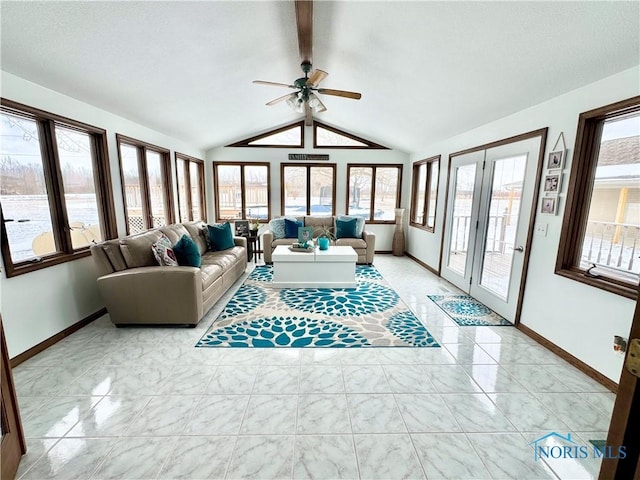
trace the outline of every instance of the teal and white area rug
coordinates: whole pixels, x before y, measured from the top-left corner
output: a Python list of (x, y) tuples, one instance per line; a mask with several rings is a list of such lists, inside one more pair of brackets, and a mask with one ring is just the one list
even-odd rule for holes
[(512, 326), (514, 325), (469, 295), (464, 294), (462, 295), (426, 295), (437, 305), (454, 321), (460, 326)]
[(277, 289), (270, 285), (273, 275), (272, 266), (257, 266), (234, 295), (203, 337), (197, 342), (196, 347), (385, 347), (440, 347), (434, 338), (374, 267), (357, 265), (356, 270), (357, 287), (353, 289), (313, 288), (299, 289)]

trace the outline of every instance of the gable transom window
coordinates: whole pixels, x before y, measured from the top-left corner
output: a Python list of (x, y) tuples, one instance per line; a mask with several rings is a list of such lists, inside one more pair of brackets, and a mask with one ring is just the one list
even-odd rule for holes
[(217, 221), (231, 219), (256, 219), (262, 222), (268, 222), (270, 218), (270, 208), (269, 204), (270, 192), (269, 184), (270, 180), (270, 167), (268, 163), (232, 163), (220, 162), (214, 164), (214, 184), (216, 203), (216, 217)]
[(358, 149), (388, 149), (388, 148), (368, 140), (314, 120), (313, 127), (314, 148)]
[(303, 148), (304, 146), (304, 121), (291, 124), (269, 131), (265, 133), (236, 142), (226, 147), (258, 147)]
[(201, 220), (206, 221), (206, 215), (204, 185), (204, 161), (185, 155), (179, 153), (175, 153), (176, 173), (176, 178), (178, 193), (178, 211), (181, 222)]
[(173, 223), (174, 221), (172, 192), (170, 187), (171, 181), (169, 150), (118, 134), (116, 136), (118, 146), (124, 203), (128, 234), (134, 234)]
[(395, 209), (400, 207), (401, 195), (402, 165), (368, 164), (347, 164), (348, 183), (347, 210), (348, 215), (364, 217), (367, 222), (374, 223), (393, 223), (395, 219)]
[(105, 130), (3, 99), (0, 117), (0, 200), (2, 215), (2, 253), (8, 276), (14, 276), (88, 255), (90, 245), (117, 236), (109, 170)]
[(562, 228), (556, 271), (560, 275), (631, 298), (636, 298), (640, 271), (640, 181), (640, 96), (583, 113), (579, 116), (578, 127)]
[(435, 220), (438, 185), (440, 156), (436, 156), (413, 163), (412, 190), (411, 198), (410, 225), (432, 232), (435, 230)]
[(336, 164), (283, 164), (281, 166), (281, 206), (282, 215), (295, 216), (313, 215), (318, 216), (330, 216), (335, 215)]

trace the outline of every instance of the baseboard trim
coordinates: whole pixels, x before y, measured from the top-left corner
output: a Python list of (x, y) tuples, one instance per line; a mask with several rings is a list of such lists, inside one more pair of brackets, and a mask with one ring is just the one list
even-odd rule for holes
[(14, 368), (37, 354), (87, 325), (107, 313), (106, 307), (101, 309), (93, 313), (45, 340), (34, 346), (22, 353), (10, 359), (10, 366)]
[(437, 276), (440, 276), (439, 272), (434, 268), (425, 263), (412, 255), (406, 252), (405, 251), (405, 255), (423, 267), (428, 270), (432, 273)]
[(519, 323), (516, 327), (517, 329), (560, 357), (614, 393), (617, 393), (618, 388), (618, 384), (579, 359), (574, 356), (528, 327)]
[(392, 251), (390, 250), (375, 250), (374, 253), (377, 254), (392, 254)]

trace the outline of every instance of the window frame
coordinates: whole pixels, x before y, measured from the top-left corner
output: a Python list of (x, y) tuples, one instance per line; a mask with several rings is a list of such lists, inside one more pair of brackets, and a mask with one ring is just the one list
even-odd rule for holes
[[(304, 120), (288, 124), (283, 126), (249, 138), (235, 142), (225, 146), (228, 147), (259, 148), (304, 148), (305, 142), (305, 129)], [(300, 132), (300, 139), (299, 143), (293, 144), (253, 144), (251, 143), (294, 128), (299, 128)]]
[(596, 277), (587, 275), (586, 270), (579, 268), (582, 243), (586, 229), (591, 196), (598, 159), (602, 128), (604, 121), (634, 112), (640, 112), (640, 95), (625, 100), (584, 112), (579, 115), (573, 159), (571, 164), (566, 202), (555, 269), (556, 274), (603, 290), (629, 298), (637, 298), (638, 285), (613, 278), (600, 276)]
[[(313, 133), (313, 148), (316, 149), (366, 149), (389, 150), (389, 148), (371, 141), (328, 125), (318, 121), (314, 120), (312, 127)], [(320, 145), (318, 142), (318, 135), (317, 131), (318, 127), (322, 128), (336, 134), (364, 144), (365, 145)]]
[(285, 195), (284, 174), (286, 167), (301, 167), (306, 168), (306, 193), (307, 207), (305, 216), (311, 216), (310, 210), (311, 206), (310, 197), (311, 199), (311, 169), (315, 167), (329, 167), (333, 169), (332, 182), (333, 182), (332, 195), (332, 211), (331, 216), (336, 216), (336, 191), (337, 187), (336, 183), (337, 173), (337, 168), (336, 163), (281, 163), (280, 177), (281, 179), (281, 215), (285, 217)]
[(241, 207), (242, 219), (247, 219), (246, 214), (246, 202), (245, 179), (244, 170), (246, 166), (265, 166), (267, 169), (267, 220), (258, 219), (258, 223), (268, 223), (271, 219), (271, 175), (269, 162), (230, 162), (222, 161), (213, 163), (214, 188), (215, 210), (215, 222), (235, 220), (233, 219), (224, 219), (220, 217), (220, 211), (218, 175), (218, 166), (240, 166), (240, 172)]
[(136, 148), (137, 152), (138, 170), (139, 174), (142, 203), (142, 218), (146, 229), (142, 232), (154, 229), (153, 222), (151, 201), (148, 189), (148, 174), (146, 153), (149, 151), (160, 155), (161, 172), (164, 180), (164, 200), (166, 220), (166, 226), (175, 223), (175, 211), (173, 199), (172, 178), (170, 163), (170, 152), (168, 149), (161, 147), (130, 137), (117, 133), (116, 137), (121, 183), (122, 196), (125, 216), (125, 222), (126, 234), (130, 235), (128, 216), (128, 208), (126, 198), (124, 175), (122, 160), (121, 146), (124, 144)]
[[(439, 187), (439, 183), (441, 159), (441, 155), (437, 155), (432, 157), (414, 162), (412, 165), (412, 186), (411, 195), (410, 220), (410, 226), (424, 230), (431, 233), (435, 233), (436, 226), (435, 217), (433, 226), (428, 226), (428, 214), (430, 205), (432, 172), (434, 163), (438, 162), (438, 175), (435, 194), (435, 211), (437, 215), (437, 206)], [(419, 177), (418, 172), (421, 165), (425, 165), (426, 170), (425, 183), (424, 213), (422, 223), (415, 221), (418, 208), (418, 186)]]
[[(207, 218), (205, 186), (205, 174), (204, 161), (200, 159), (183, 154), (178, 152), (174, 152), (174, 161), (176, 172), (176, 177), (175, 182), (177, 190), (177, 212), (180, 222), (195, 221), (201, 220), (206, 222)], [(193, 204), (191, 179), (190, 170), (190, 163), (197, 164), (200, 188), (200, 219), (195, 219), (193, 213)], [(184, 167), (185, 191), (188, 215), (188, 219), (182, 219), (178, 179), (178, 160), (182, 160)]]
[(104, 240), (117, 238), (117, 227), (110, 170), (106, 130), (101, 128), (0, 97), (0, 105), (3, 112), (32, 120), (37, 124), (40, 137), (39, 141), (48, 201), (50, 210), (53, 234), (60, 251), (40, 257), (23, 261), (13, 262), (4, 220), (4, 215), (0, 206), (0, 249), (8, 278), (86, 257), (90, 255), (90, 245), (75, 249), (72, 245), (66, 202), (63, 194), (64, 188), (56, 139), (55, 125), (88, 134), (91, 140), (93, 174), (99, 222)]
[(385, 220), (375, 220), (374, 214), (376, 187), (375, 189), (377, 168), (396, 168), (398, 171), (398, 180), (396, 194), (395, 209), (400, 208), (401, 204), (402, 177), (403, 171), (403, 164), (390, 164), (378, 163), (374, 164), (360, 163), (355, 164), (347, 163), (347, 186), (345, 212), (349, 216), (350, 192), (350, 188), (351, 168), (372, 168), (371, 187), (370, 212), (369, 219), (365, 219), (365, 223), (370, 224), (395, 224), (395, 219)]

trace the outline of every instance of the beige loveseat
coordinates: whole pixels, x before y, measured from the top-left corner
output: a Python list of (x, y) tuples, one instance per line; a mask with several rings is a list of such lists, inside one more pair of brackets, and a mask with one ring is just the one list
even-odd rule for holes
[[(358, 256), (357, 264), (373, 264), (375, 248), (375, 234), (364, 230), (361, 238), (340, 238), (331, 243), (340, 246), (351, 246), (356, 252)], [(265, 263), (272, 263), (272, 253), (276, 246), (281, 245), (290, 245), (297, 240), (289, 238), (274, 239), (274, 235), (271, 230), (267, 230), (263, 235), (262, 240)], [(305, 216), (303, 217), (296, 217), (296, 219), (302, 221), (304, 225), (314, 227), (314, 239), (318, 237), (322, 232), (322, 227), (329, 227), (334, 228), (334, 222), (336, 217), (332, 216), (327, 217), (313, 216)]]
[[(247, 263), (247, 244), (245, 238), (234, 237), (235, 247), (221, 251), (207, 251), (204, 222), (192, 222), (181, 224), (176, 224), (115, 240), (106, 241), (91, 247), (91, 253), (98, 270), (98, 287), (112, 321), (117, 326), (128, 324), (166, 324), (195, 326), (205, 314), (227, 290), (245, 271)], [(202, 264), (200, 268), (184, 266), (158, 266), (151, 247), (163, 234), (174, 244), (185, 234), (189, 235), (196, 243), (202, 256)]]

